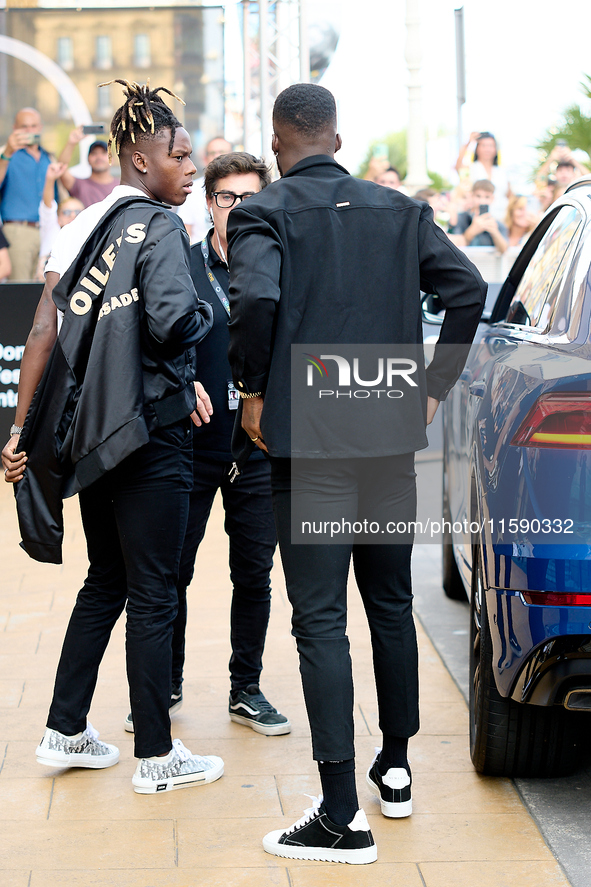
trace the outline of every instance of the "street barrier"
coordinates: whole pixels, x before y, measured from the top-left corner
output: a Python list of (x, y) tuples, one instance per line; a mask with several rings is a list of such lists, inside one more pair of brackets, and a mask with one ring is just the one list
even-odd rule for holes
[(34, 315), (43, 287), (42, 283), (6, 283), (0, 285), (0, 450), (8, 440), (10, 428), (14, 421), (21, 360), (27, 337), (31, 328)]

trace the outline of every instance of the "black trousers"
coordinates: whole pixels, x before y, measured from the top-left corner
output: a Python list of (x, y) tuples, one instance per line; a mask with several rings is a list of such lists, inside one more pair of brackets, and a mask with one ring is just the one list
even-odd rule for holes
[(131, 707), (135, 730), (135, 757), (147, 757), (167, 753), (171, 747), (169, 708), (170, 702), (173, 624), (177, 610), (177, 582), (181, 551), (186, 528), (192, 479), (192, 442), (189, 419), (152, 433), (149, 442), (80, 494), (79, 498), (90, 566), (84, 585), (78, 595), (63, 644), (47, 726), (69, 736), (84, 730), (102, 658), (113, 627), (126, 605), (126, 654)]
[(331, 761), (349, 760), (354, 757), (353, 686), (347, 627), (347, 581), (351, 559), (370, 628), (381, 731), (391, 736), (410, 737), (418, 731), (418, 652), (413, 618), (410, 567), (412, 544), (291, 544), (291, 498), (313, 492), (330, 518), (352, 521), (368, 516), (410, 522), (416, 515), (414, 453), (378, 458), (326, 460), (295, 459), (293, 479), (290, 459), (271, 458), (273, 502), (279, 543), (289, 598), (293, 608), (292, 631), (297, 643), (304, 694), (311, 729), (314, 760)]
[(194, 451), (194, 483), (190, 498), (189, 518), (182, 552), (178, 584), (178, 613), (174, 623), (172, 680), (175, 687), (182, 683), (185, 657), (185, 633), (187, 617), (187, 588), (193, 577), (196, 553), (203, 537), (216, 493), (221, 490), (225, 516), (225, 530), (229, 538), (229, 565), (233, 590), (230, 621), (231, 656), (229, 666), (232, 691), (236, 691), (258, 683), (262, 667), (262, 658), (270, 612), (271, 589), (269, 576), (276, 544), (276, 534), (271, 501), (270, 466), (265, 459), (252, 459), (246, 464), (238, 480), (229, 482), (230, 463), (216, 461)]

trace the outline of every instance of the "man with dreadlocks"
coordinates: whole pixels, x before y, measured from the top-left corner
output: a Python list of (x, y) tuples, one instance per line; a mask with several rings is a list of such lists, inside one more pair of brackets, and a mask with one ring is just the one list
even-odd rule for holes
[[(166, 204), (181, 205), (190, 191), (194, 172), (189, 136), (158, 93), (166, 90), (117, 80), (124, 86), (126, 101), (113, 118), (108, 148), (119, 154), (122, 184), (100, 203), (88, 208), (60, 234), (46, 268), (46, 283), (23, 359), (16, 422), (2, 456), (6, 481), (15, 483), (23, 548), (38, 560), (60, 563), (63, 529), (61, 498), (78, 492), (90, 563), (87, 579), (77, 598), (63, 646), (45, 733), (36, 751), (38, 763), (54, 767), (108, 768), (120, 759), (117, 747), (101, 742), (87, 719), (99, 667), (113, 627), (126, 605), (127, 668), (135, 732), (135, 755), (140, 759), (132, 780), (135, 792), (150, 793), (212, 782), (224, 773), (221, 758), (194, 755), (170, 735), (171, 675), (171, 637), (177, 606), (176, 582), (186, 525), (192, 479), (191, 415), (198, 425), (192, 350), (213, 325), (211, 307), (197, 298), (190, 274), (189, 241), (182, 223)], [(210, 420), (204, 405), (199, 404), (204, 421)]]

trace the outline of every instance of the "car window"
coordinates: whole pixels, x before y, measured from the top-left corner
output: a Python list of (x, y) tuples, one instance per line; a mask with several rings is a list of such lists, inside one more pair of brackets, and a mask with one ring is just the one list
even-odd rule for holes
[(513, 323), (545, 330), (549, 327), (557, 298), (561, 288), (562, 277), (569, 266), (569, 262), (577, 242), (576, 232), (580, 228), (582, 220), (580, 214), (573, 206), (563, 206), (541, 240), (520, 280), (507, 313), (507, 321)]

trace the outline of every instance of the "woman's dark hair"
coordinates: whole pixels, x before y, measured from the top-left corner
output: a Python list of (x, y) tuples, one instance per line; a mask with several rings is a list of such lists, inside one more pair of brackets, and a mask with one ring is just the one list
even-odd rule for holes
[(217, 186), (218, 181), (230, 175), (256, 173), (259, 177), (262, 190), (271, 182), (270, 171), (263, 160), (245, 152), (230, 152), (212, 160), (207, 166), (204, 172), (204, 190), (207, 197), (211, 198)]
[(134, 81), (116, 79), (102, 84), (98, 87), (108, 86), (113, 83), (121, 84), (127, 100), (115, 113), (111, 121), (108, 145), (109, 160), (111, 160), (113, 144), (115, 148), (115, 152), (118, 156), (122, 146), (129, 142), (135, 144), (137, 140), (149, 139), (164, 129), (170, 128), (171, 134), (168, 153), (172, 153), (176, 129), (182, 125), (158, 93), (163, 91), (184, 105), (185, 103), (181, 98), (165, 87), (150, 89), (149, 84), (141, 85)]
[(498, 166), (498, 148), (495, 137), (492, 133), (486, 131), (480, 133), (476, 141), (476, 146), (474, 152), (474, 161), (479, 160), (478, 155), (478, 144), (480, 140), (485, 139), (492, 139), (494, 142), (497, 149), (493, 162), (493, 166)]

